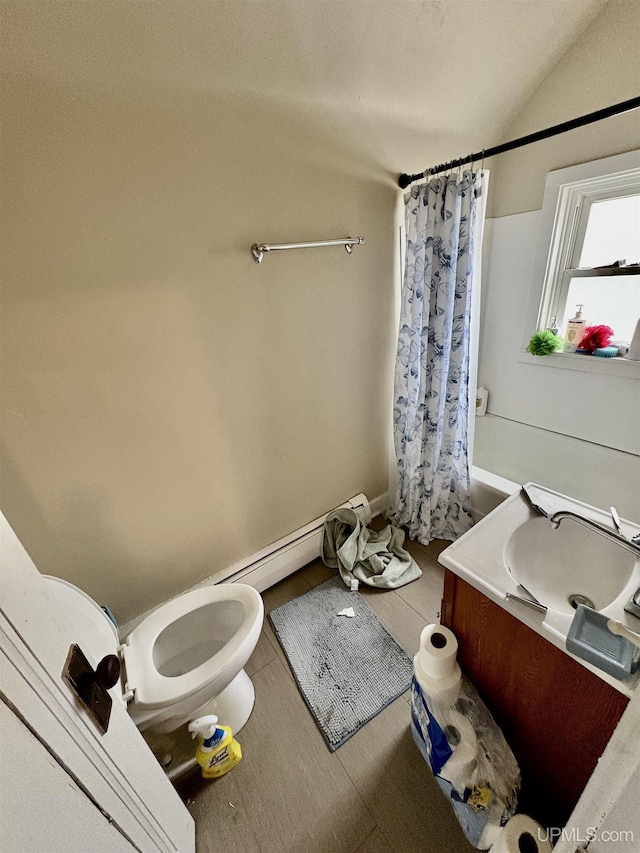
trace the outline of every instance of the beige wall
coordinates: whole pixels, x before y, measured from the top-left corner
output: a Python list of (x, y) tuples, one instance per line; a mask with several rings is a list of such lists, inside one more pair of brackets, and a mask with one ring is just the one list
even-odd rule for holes
[[(281, 537), (361, 490), (373, 498), (387, 489), (387, 450), (394, 344), (393, 219), (396, 191), (389, 178), (360, 174), (357, 165), (317, 129), (280, 110), (177, 93), (156, 93), (124, 104), (79, 89), (53, 89), (22, 81), (4, 86), (3, 226), (4, 252), (2, 509), (41, 571), (67, 578), (110, 607), (123, 621)], [(350, 257), (340, 248), (272, 254), (259, 268), (250, 257), (249, 244), (335, 237), (363, 234), (368, 242)]]
[[(505, 133), (504, 139), (514, 139), (525, 135), (638, 96), (640, 92), (640, 62), (637, 37), (640, 32), (640, 2), (636, 0), (611, 0), (564, 55), (520, 111)], [(501, 216), (541, 208), (546, 172), (638, 148), (640, 141), (640, 114), (638, 110), (608, 119), (502, 155), (487, 162), (491, 171), (492, 192), (489, 202), (488, 216)]]
[[(532, 279), (546, 172), (567, 166), (640, 148), (640, 111), (631, 112), (495, 158), (491, 166), (491, 207), (494, 219), (488, 222), (479, 369), (479, 383), (489, 387), (489, 417), (477, 419), (474, 464), (520, 482), (534, 480), (598, 506), (616, 505), (622, 514), (640, 521), (640, 458), (639, 454), (640, 382), (629, 378), (553, 368), (540, 358), (534, 365), (519, 362), (520, 348), (536, 329), (526, 327), (526, 311)], [(513, 122), (505, 138), (513, 138), (630, 98), (640, 93), (640, 63), (636, 40), (640, 27), (640, 2), (610, 2), (547, 77)]]

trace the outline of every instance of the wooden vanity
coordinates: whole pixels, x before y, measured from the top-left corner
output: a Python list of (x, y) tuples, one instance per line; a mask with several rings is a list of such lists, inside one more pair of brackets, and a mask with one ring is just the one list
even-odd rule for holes
[(523, 781), (517, 809), (530, 815), (546, 827), (561, 827), (565, 825), (628, 702), (627, 698), (449, 570), (445, 570), (441, 622), (455, 632), (459, 642), (458, 662), (491, 711), (513, 751), (520, 767)]

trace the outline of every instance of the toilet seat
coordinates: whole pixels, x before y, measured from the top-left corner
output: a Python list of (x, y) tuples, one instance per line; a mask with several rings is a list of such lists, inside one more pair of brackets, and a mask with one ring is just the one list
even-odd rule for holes
[[(133, 691), (135, 704), (140, 711), (173, 705), (191, 696), (209, 684), (214, 694), (217, 689), (215, 682), (230, 666), (234, 666), (243, 656), (245, 644), (250, 635), (261, 630), (263, 606), (262, 601), (253, 588), (240, 584), (220, 584), (203, 587), (183, 594), (159, 607), (146, 617), (126, 638), (121, 648), (126, 670), (125, 693)], [(245, 611), (241, 625), (219, 651), (197, 667), (183, 674), (175, 676), (165, 676), (158, 671), (153, 655), (156, 642), (164, 630), (181, 618), (210, 604), (224, 601), (237, 601), (244, 605)]]

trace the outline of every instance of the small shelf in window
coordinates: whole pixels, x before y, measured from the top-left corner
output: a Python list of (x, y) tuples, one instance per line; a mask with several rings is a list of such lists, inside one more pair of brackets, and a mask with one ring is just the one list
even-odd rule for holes
[(522, 348), (519, 355), (519, 362), (544, 367), (566, 369), (595, 374), (603, 374), (609, 376), (619, 376), (640, 381), (640, 361), (634, 361), (623, 357), (605, 358), (573, 353), (558, 352), (547, 356), (534, 356)]

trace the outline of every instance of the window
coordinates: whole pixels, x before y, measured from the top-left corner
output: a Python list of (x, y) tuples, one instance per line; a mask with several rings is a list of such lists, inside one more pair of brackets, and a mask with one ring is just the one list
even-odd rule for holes
[[(631, 153), (549, 174), (544, 211), (549, 219), (551, 205), (555, 207), (550, 237), (537, 328), (549, 328), (555, 318), (563, 337), (569, 319), (576, 314), (576, 305), (583, 305), (583, 316), (589, 324), (604, 324), (613, 328), (615, 341), (630, 341), (640, 314), (640, 167), (611, 171), (612, 167), (640, 152)], [(585, 175), (576, 180), (565, 180), (579, 171)]]

